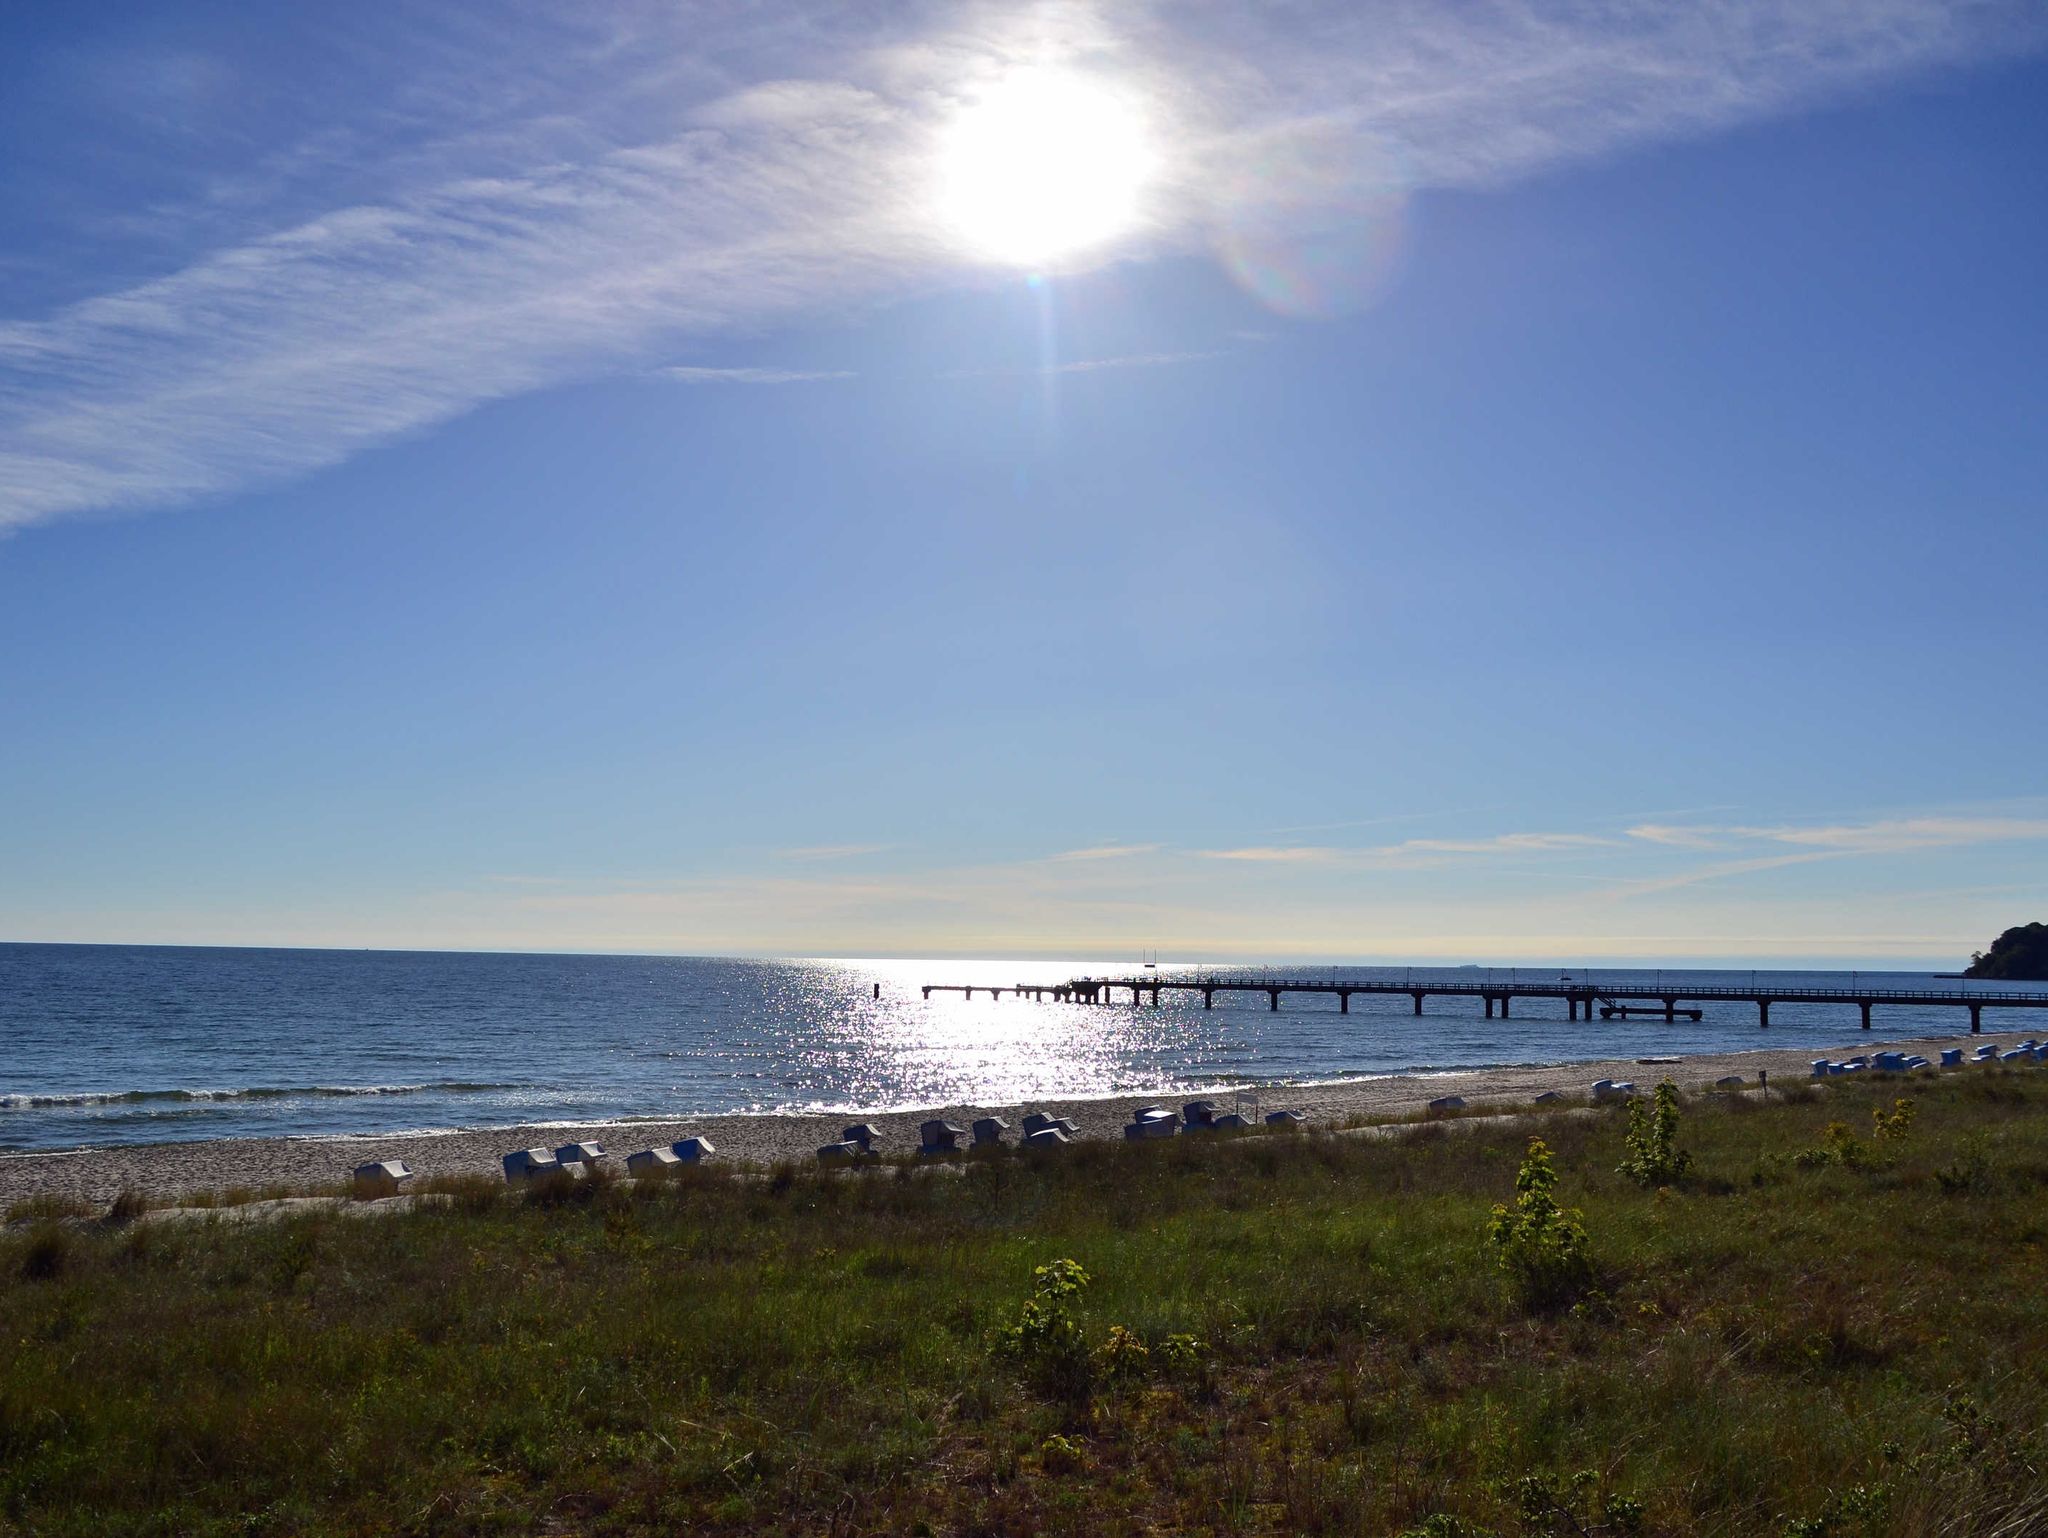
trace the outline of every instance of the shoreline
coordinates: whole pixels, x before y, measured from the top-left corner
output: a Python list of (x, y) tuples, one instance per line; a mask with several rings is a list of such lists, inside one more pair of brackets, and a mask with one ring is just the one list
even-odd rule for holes
[[(381, 1136), (360, 1133), (201, 1140), (0, 1154), (0, 1205), (44, 1195), (106, 1203), (125, 1190), (156, 1199), (239, 1188), (333, 1186), (357, 1163), (402, 1158), (419, 1176), (500, 1175), (500, 1156), (516, 1148), (596, 1139), (619, 1163), (632, 1151), (694, 1135), (709, 1137), (718, 1163), (768, 1165), (786, 1161), (807, 1162), (853, 1118), (873, 1123), (885, 1153), (914, 1152), (922, 1120), (940, 1116), (962, 1126), (991, 1113), (1010, 1121), (1013, 1144), (1022, 1113), (1036, 1109), (1074, 1120), (1084, 1138), (1117, 1138), (1136, 1106), (1210, 1097), (1226, 1110), (1240, 1094), (1255, 1100), (1261, 1112), (1288, 1107), (1306, 1113), (1311, 1128), (1327, 1128), (1355, 1119), (1392, 1119), (1426, 1110), (1429, 1100), (1456, 1093), (1473, 1106), (1525, 1104), (1548, 1089), (1579, 1098), (1599, 1078), (1631, 1079), (1644, 1089), (1667, 1076), (1682, 1090), (1696, 1090), (1736, 1073), (1753, 1084), (1760, 1069), (1785, 1086), (1810, 1081), (1811, 1047), (1677, 1055), (1676, 1062), (1613, 1058), (1471, 1070), (1420, 1070), (1371, 1078), (1312, 1082), (1264, 1081), (1179, 1095), (1119, 1095), (1048, 1100), (1025, 1106), (956, 1104), (888, 1112), (724, 1113), (672, 1120), (535, 1123), (492, 1129), (417, 1130)], [(1890, 1048), (1926, 1049), (1958, 1043), (2009, 1045), (2021, 1032), (1873, 1038), (1859, 1045), (1859, 1054)]]

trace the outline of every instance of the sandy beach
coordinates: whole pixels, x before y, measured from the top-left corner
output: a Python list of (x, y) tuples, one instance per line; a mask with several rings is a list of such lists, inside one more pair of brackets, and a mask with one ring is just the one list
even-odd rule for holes
[[(126, 1189), (158, 1199), (239, 1188), (331, 1186), (356, 1164), (373, 1159), (402, 1158), (420, 1175), (498, 1174), (505, 1151), (597, 1139), (616, 1156), (695, 1134), (710, 1138), (721, 1162), (763, 1165), (810, 1158), (850, 1120), (865, 1120), (878, 1128), (885, 1151), (914, 1151), (920, 1121), (940, 1114), (961, 1125), (992, 1112), (1015, 1124), (1026, 1110), (1040, 1109), (1072, 1119), (1085, 1137), (1118, 1138), (1134, 1107), (1155, 1102), (1176, 1105), (1179, 1097), (1152, 1095), (991, 1106), (954, 1105), (885, 1114), (723, 1115), (678, 1120), (513, 1127), (379, 1137), (305, 1137), (199, 1141), (0, 1156), (0, 1204), (48, 1194), (104, 1203)], [(1415, 1113), (1439, 1096), (1460, 1095), (1471, 1105), (1525, 1103), (1548, 1089), (1579, 1096), (1598, 1078), (1629, 1079), (1646, 1088), (1665, 1076), (1689, 1091), (1737, 1073), (1753, 1084), (1760, 1070), (1785, 1086), (1809, 1081), (1814, 1053), (1808, 1049), (1766, 1049), (1659, 1059), (1617, 1059), (1439, 1074), (1389, 1076), (1320, 1084), (1264, 1083), (1247, 1087), (1263, 1112), (1287, 1107), (1305, 1112), (1314, 1127)], [(2008, 1048), (2024, 1033), (1872, 1040), (1858, 1051), (1897, 1047), (1935, 1057), (1940, 1046), (1989, 1043)], [(1227, 1105), (1233, 1092), (1211, 1090), (1206, 1095)]]

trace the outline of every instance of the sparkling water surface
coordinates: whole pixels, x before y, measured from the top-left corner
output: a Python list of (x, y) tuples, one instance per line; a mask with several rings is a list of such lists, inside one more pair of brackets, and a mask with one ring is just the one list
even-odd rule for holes
[[(1567, 1021), (1564, 1000), (1516, 999), (1512, 1020), (1484, 1019), (1479, 999), (1432, 998), (1418, 1019), (1407, 996), (1355, 996), (1348, 1016), (1333, 997), (1289, 996), (1270, 1014), (1264, 994), (1220, 995), (1212, 1012), (1194, 995), (1165, 994), (1159, 1009), (919, 995), (922, 983), (1044, 983), (1140, 971), (1096, 962), (749, 960), (703, 958), (32, 945), (0, 945), (0, 1149), (24, 1150), (255, 1135), (361, 1134), (744, 1112), (883, 1109), (1179, 1091), (1253, 1079), (1331, 1080), (1376, 1074), (1777, 1047), (1842, 1053), (1874, 1039), (1967, 1032), (1967, 1012), (1950, 1008), (1881, 1005), (1867, 1037), (1852, 1006), (1774, 1003), (1767, 1033), (1750, 1004), (1706, 1004), (1702, 1021)], [(1572, 977), (1616, 986), (1693, 983), (2011, 989), (1914, 973), (1571, 970)], [(1276, 968), (1274, 976), (1400, 981), (1557, 980), (1558, 969), (1327, 967)], [(2048, 1013), (1991, 1010), (1985, 1028), (2048, 1034)], [(1254, 978), (1261, 968), (1201, 969)]]

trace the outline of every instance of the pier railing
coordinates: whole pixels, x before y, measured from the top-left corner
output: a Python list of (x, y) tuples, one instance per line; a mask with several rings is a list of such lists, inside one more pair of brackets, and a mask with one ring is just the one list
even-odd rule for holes
[(1829, 986), (1675, 982), (1662, 978), (1646, 983), (1563, 976), (1553, 980), (1525, 980), (1513, 975), (1399, 980), (1156, 973), (1144, 975), (1084, 976), (1056, 984), (930, 984), (921, 990), (927, 1001), (934, 993), (959, 992), (971, 999), (977, 991), (1106, 1006), (1127, 989), (1131, 1005), (1159, 1004), (1165, 992), (1201, 993), (1205, 1008), (1213, 1008), (1216, 994), (1266, 993), (1271, 1011), (1278, 1012), (1283, 994), (1335, 995), (1341, 1012), (1348, 1014), (1352, 995), (1408, 995), (1419, 1014), (1430, 997), (1480, 998), (1487, 1017), (1509, 1018), (1516, 998), (1564, 999), (1571, 1019), (1592, 1019), (1597, 1008), (1602, 1019), (1661, 1013), (1666, 1019), (1701, 1018), (1699, 1005), (1710, 1002), (1743, 1002), (1756, 1006), (1760, 1026), (1768, 1029), (1770, 1007), (1777, 1003), (1837, 1003), (1858, 1005), (1863, 1029), (1871, 1029), (1873, 1008), (1879, 1004), (1966, 1008), (1974, 1032), (1979, 1032), (1984, 1008), (2048, 1009), (2048, 990), (1981, 989), (1848, 985)]

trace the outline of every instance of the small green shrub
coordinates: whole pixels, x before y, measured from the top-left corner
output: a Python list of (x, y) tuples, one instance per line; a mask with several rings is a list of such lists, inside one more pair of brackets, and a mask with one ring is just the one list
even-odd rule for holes
[(1122, 1325), (1112, 1325), (1105, 1340), (1094, 1352), (1096, 1371), (1105, 1382), (1138, 1376), (1146, 1370), (1152, 1353), (1135, 1334)]
[(1802, 1168), (1811, 1168), (1833, 1166), (1852, 1168), (1866, 1167), (1871, 1161), (1871, 1149), (1857, 1137), (1846, 1123), (1837, 1121), (1826, 1124), (1818, 1147), (1798, 1151), (1793, 1156), (1793, 1163)]
[(1517, 1509), (1521, 1532), (1530, 1538), (1633, 1538), (1644, 1531), (1644, 1509), (1639, 1502), (1602, 1490), (1599, 1473), (1586, 1468), (1567, 1478), (1545, 1473), (1526, 1476), (1512, 1482), (1504, 1493)]
[(1644, 1186), (1664, 1187), (1673, 1184), (1691, 1168), (1691, 1154), (1676, 1147), (1679, 1118), (1677, 1089), (1669, 1079), (1659, 1083), (1652, 1102), (1632, 1101), (1628, 1108), (1628, 1125), (1625, 1137), (1627, 1154), (1617, 1172)]
[(1559, 1207), (1554, 1196), (1557, 1177), (1546, 1143), (1532, 1138), (1516, 1179), (1515, 1205), (1493, 1207), (1488, 1232), (1498, 1263), (1525, 1304), (1534, 1307), (1555, 1306), (1569, 1301), (1588, 1285), (1592, 1275), (1588, 1239), (1580, 1212)]
[(1889, 1112), (1881, 1107), (1873, 1107), (1873, 1139), (1880, 1144), (1900, 1143), (1910, 1135), (1915, 1114), (1913, 1103), (1906, 1098), (1896, 1098)]
[(1033, 1294), (1022, 1306), (1016, 1323), (997, 1332), (996, 1353), (1020, 1364), (1033, 1387), (1048, 1396), (1076, 1402), (1084, 1401), (1094, 1388), (1094, 1366), (1073, 1302), (1089, 1283), (1088, 1273), (1073, 1259), (1059, 1259), (1033, 1269)]
[(1981, 1132), (1972, 1132), (1963, 1138), (1957, 1158), (1935, 1169), (1934, 1176), (1938, 1186), (1946, 1195), (1986, 1194), (1994, 1186), (1994, 1173), (1987, 1140)]

